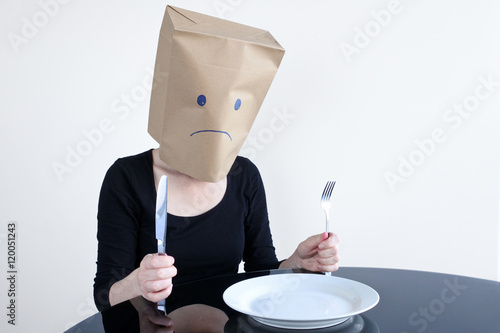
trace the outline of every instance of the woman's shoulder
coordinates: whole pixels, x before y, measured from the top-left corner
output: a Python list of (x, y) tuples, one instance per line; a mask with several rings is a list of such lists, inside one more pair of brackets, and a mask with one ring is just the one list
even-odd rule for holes
[(112, 179), (116, 181), (125, 179), (140, 179), (150, 176), (150, 170), (152, 170), (152, 154), (150, 150), (134, 155), (122, 157), (118, 158), (109, 168), (106, 173), (106, 177), (105, 178), (110, 180)]
[(262, 180), (260, 172), (258, 168), (252, 161), (245, 157), (238, 156), (233, 164), (232, 168), (228, 174), (228, 182), (234, 186), (240, 189), (246, 189), (252, 192), (257, 188), (261, 188)]
[(137, 154), (118, 158), (109, 169), (117, 168), (120, 169), (131, 169), (129, 170), (137, 169), (141, 170), (145, 167), (152, 166), (152, 149), (151, 149), (144, 152)]
[(232, 167), (230, 170), (229, 175), (238, 175), (243, 174), (249, 176), (255, 175), (259, 175), (259, 171), (257, 167), (252, 161), (245, 157), (241, 156), (237, 156), (235, 162), (234, 162)]
[(116, 164), (129, 164), (146, 163), (150, 162), (152, 158), (152, 150), (154, 149), (149, 149), (149, 150), (133, 155), (118, 158), (115, 163)]

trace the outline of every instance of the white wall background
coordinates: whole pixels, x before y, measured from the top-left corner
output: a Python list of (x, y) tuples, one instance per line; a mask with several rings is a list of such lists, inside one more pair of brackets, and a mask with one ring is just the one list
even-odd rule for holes
[[(272, 229), (279, 258), (287, 257), (306, 236), (324, 231), (324, 216), (318, 203), (326, 180), (336, 180), (333, 209), (333, 230), (340, 234), (343, 266), (372, 266), (437, 271), (499, 280), (499, 186), (500, 26), (498, 1), (417, 0), (337, 1), (186, 0), (167, 3), (269, 30), (288, 51), (242, 153), (258, 164), (267, 188)], [(136, 154), (156, 145), (146, 132), (149, 99), (148, 92), (161, 22), (167, 1), (1, 0), (0, 5), (1, 191), (0, 232), (2, 277), (7, 272), (6, 246), (7, 223), (16, 220), (18, 244), (17, 326), (6, 323), (7, 279), (0, 278), (1, 332), (61, 332), (95, 312), (92, 293), (96, 254), (96, 209), (99, 190), (105, 171), (118, 157)], [(75, 157), (68, 152), (78, 150), (86, 156)], [(389, 172), (395, 180), (392, 184), (385, 178)], [(92, 134), (93, 144), (84, 133)]]

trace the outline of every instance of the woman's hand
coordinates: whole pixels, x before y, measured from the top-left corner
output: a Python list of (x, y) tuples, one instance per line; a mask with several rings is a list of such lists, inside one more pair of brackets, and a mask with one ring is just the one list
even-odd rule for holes
[(139, 316), (140, 324), (140, 333), (173, 333), (173, 322), (171, 318), (165, 316), (164, 312), (157, 309), (156, 303), (148, 301), (142, 297), (137, 297), (130, 300), (131, 302), (138, 312)]
[(156, 303), (164, 299), (169, 296), (172, 290), (172, 278), (177, 274), (177, 270), (174, 265), (174, 258), (164, 254), (148, 254), (143, 259), (139, 267), (123, 279), (116, 282), (111, 286), (109, 294), (109, 304), (113, 306), (122, 302), (128, 300), (141, 296), (150, 301)]
[(279, 268), (302, 268), (311, 271), (329, 272), (339, 270), (338, 261), (339, 263), (338, 248), (339, 239), (336, 234), (323, 232), (325, 233), (312, 236), (301, 242), (292, 256), (281, 264)]
[(136, 289), (139, 295), (152, 302), (156, 303), (168, 297), (172, 290), (172, 278), (177, 274), (177, 270), (174, 265), (174, 258), (164, 254), (148, 254), (143, 259), (136, 273), (137, 279)]

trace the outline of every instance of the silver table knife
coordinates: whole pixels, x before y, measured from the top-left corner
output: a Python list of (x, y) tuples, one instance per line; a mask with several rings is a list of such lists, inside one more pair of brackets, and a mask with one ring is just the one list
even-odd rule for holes
[[(155, 214), (155, 237), (156, 235), (158, 254), (163, 256), (165, 253), (166, 240), (167, 222), (167, 186), (168, 182), (167, 180), (167, 176), (162, 176), (160, 179), (157, 191), (156, 203)], [(165, 311), (165, 300), (163, 300), (158, 303), (158, 309)]]

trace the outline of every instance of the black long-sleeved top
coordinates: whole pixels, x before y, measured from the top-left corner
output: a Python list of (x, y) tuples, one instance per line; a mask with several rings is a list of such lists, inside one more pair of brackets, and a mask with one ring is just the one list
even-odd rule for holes
[[(280, 265), (275, 254), (270, 231), (264, 187), (258, 170), (252, 162), (242, 157), (237, 157), (227, 177), (227, 186), (226, 191), (220, 203), (210, 210), (198, 216), (190, 217), (181, 217), (167, 214), (167, 237), (166, 252), (175, 258), (175, 265), (179, 273), (173, 278), (174, 289), (177, 284), (219, 275), (237, 273), (240, 261), (244, 261), (246, 271), (276, 268)], [(109, 168), (102, 185), (98, 209), (98, 247), (97, 272), (94, 281), (94, 299), (97, 307), (102, 313), (106, 331), (138, 332), (138, 320), (137, 313), (129, 301), (110, 307), (108, 296), (111, 285), (125, 277), (138, 267), (145, 254), (157, 252), (155, 233), (155, 211), (156, 193), (153, 172), (152, 149), (137, 155), (119, 159)], [(167, 310), (169, 305), (167, 297)]]

